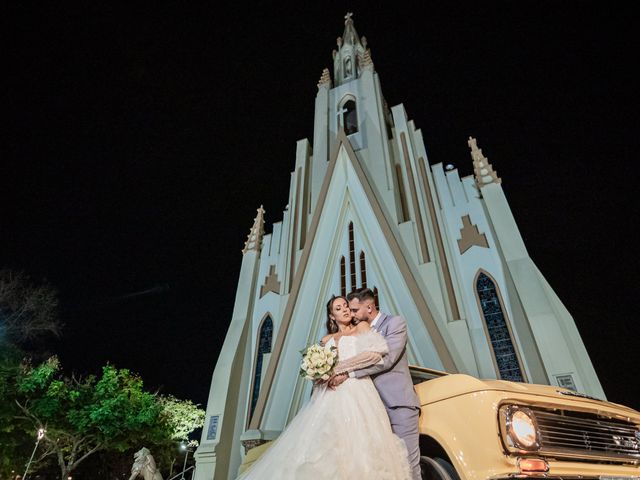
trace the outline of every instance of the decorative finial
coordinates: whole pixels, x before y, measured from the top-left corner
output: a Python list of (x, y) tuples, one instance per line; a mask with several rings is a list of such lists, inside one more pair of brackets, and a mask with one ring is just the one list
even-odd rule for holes
[(326, 69), (323, 69), (322, 73), (317, 85), (319, 89), (320, 88), (324, 86), (326, 86), (330, 87), (331, 85), (331, 80), (330, 73), (328, 68), (324, 68)]
[(264, 215), (265, 211), (262, 205), (257, 209), (257, 214), (254, 221), (253, 225), (251, 229), (244, 247), (242, 251), (244, 254), (252, 250), (257, 252), (260, 251), (262, 240), (264, 233)]
[(374, 66), (371, 56), (370, 49), (366, 49), (362, 55), (360, 59), (360, 64), (363, 69), (368, 70), (373, 70)]
[(476, 139), (472, 137), (469, 137), (468, 144), (471, 150), (471, 155), (473, 162), (476, 183), (479, 188), (492, 183), (500, 184), (501, 180), (497, 175), (487, 158), (482, 155), (482, 150), (478, 148)]
[(345, 20), (345, 24), (350, 21), (352, 22), (353, 21), (351, 17), (353, 16), (353, 13), (351, 12), (346, 12), (348, 13), (344, 16)]

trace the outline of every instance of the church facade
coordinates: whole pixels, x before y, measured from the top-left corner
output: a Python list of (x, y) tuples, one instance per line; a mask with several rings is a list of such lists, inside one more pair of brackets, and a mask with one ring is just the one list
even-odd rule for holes
[(288, 202), (280, 221), (272, 224), (271, 234), (264, 234), (264, 210), (260, 206), (245, 244), (232, 319), (212, 377), (205, 425), (196, 457), (195, 480), (233, 479), (247, 449), (276, 437), (311, 395), (311, 384), (298, 376), (301, 349), (325, 335), (326, 303), (332, 294), (345, 294), (364, 285), (375, 291), (381, 311), (402, 315), (408, 323), (408, 356), (411, 364), (487, 378), (556, 385), (604, 398), (604, 393), (572, 317), (529, 256), (501, 186), (501, 179), (472, 137), (468, 142), (475, 175), (461, 178), (455, 168), (429, 164), (421, 132), (408, 117), (402, 105), (387, 107), (365, 37), (359, 37), (349, 13), (333, 54), (333, 76), (326, 68), (320, 77), (316, 99), (313, 142), (298, 140)]

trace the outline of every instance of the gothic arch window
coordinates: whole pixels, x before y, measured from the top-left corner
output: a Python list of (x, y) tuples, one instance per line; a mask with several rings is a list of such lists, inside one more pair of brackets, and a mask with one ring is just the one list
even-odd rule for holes
[(361, 287), (366, 289), (367, 285), (366, 264), (365, 255), (364, 251), (361, 251), (360, 254), (359, 259), (360, 263), (361, 283)]
[(346, 79), (352, 76), (352, 61), (350, 56), (347, 56), (344, 61), (344, 65), (345, 79)]
[(354, 133), (358, 132), (358, 123), (356, 105), (355, 99), (349, 94), (346, 99), (341, 102), (338, 111), (340, 122), (344, 129), (346, 135), (350, 135)]
[(255, 409), (259, 395), (262, 376), (263, 367), (266, 363), (265, 360), (265, 356), (271, 353), (273, 332), (273, 322), (270, 316), (268, 314), (263, 320), (259, 330), (257, 349), (254, 373), (249, 419), (250, 420)]
[(523, 382), (524, 378), (517, 353), (497, 287), (493, 280), (485, 273), (481, 271), (477, 276), (476, 285), (476, 293), (490, 342), (500, 379)]
[(346, 269), (345, 260), (344, 256), (341, 256), (340, 261), (340, 288), (341, 294), (342, 296), (346, 296)]
[(379, 299), (377, 286), (376, 288), (375, 286), (373, 290), (375, 303), (377, 309), (380, 310), (380, 304)]
[(350, 222), (348, 227), (349, 245), (349, 253), (350, 271), (351, 289), (352, 291), (357, 288), (356, 277), (356, 269), (355, 250), (354, 231), (353, 224), (354, 223)]

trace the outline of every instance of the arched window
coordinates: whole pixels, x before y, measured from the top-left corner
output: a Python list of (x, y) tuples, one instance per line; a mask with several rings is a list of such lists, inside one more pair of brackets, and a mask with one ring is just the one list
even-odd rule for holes
[(348, 135), (358, 132), (358, 121), (357, 117), (356, 104), (354, 100), (348, 100), (343, 106), (343, 122), (345, 134)]
[(520, 365), (498, 293), (496, 285), (489, 276), (481, 272), (477, 278), (476, 291), (498, 370), (500, 379), (523, 382), (524, 379)]
[(341, 294), (342, 296), (346, 296), (346, 270), (345, 259), (343, 255), (340, 259), (340, 282)]
[(264, 362), (266, 355), (271, 353), (273, 330), (273, 322), (270, 316), (267, 316), (263, 321), (259, 333), (258, 346), (257, 350), (252, 393), (249, 417), (250, 420), (255, 409), (259, 395), (263, 366), (267, 362)]
[(377, 286), (376, 288), (375, 286), (373, 290), (375, 303), (377, 309), (380, 310), (380, 304), (379, 299)]
[(351, 292), (357, 288), (356, 277), (356, 271), (355, 250), (354, 231), (352, 222), (350, 222), (348, 227), (349, 245), (349, 252), (350, 272), (351, 288)]
[(341, 101), (337, 110), (337, 114), (339, 126), (343, 126), (346, 136), (358, 132), (358, 123), (356, 105), (355, 99), (350, 95), (348, 95), (346, 100)]
[(344, 73), (345, 79), (346, 79), (352, 76), (352, 61), (350, 56), (349, 56), (345, 58), (344, 63), (344, 69), (345, 75)]
[(361, 282), (361, 287), (366, 289), (367, 285), (366, 264), (365, 255), (364, 251), (361, 251), (360, 254), (359, 258), (360, 262)]

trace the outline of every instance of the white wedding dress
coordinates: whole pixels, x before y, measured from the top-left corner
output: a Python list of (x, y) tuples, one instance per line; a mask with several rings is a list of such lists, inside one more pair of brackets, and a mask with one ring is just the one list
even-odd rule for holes
[[(387, 413), (374, 385), (369, 376), (360, 379), (349, 378), (334, 390), (328, 389), (325, 384), (315, 386), (310, 401), (305, 405), (272, 445), (238, 480), (262, 480), (266, 479), (291, 480), (354, 480), (364, 478), (368, 480), (402, 480), (411, 479), (405, 444), (401, 439), (392, 433)], [(384, 338), (374, 331), (354, 336), (342, 336), (338, 342), (338, 361), (342, 362), (362, 352), (376, 352), (384, 355), (388, 351)], [(326, 345), (336, 344), (332, 337)]]

